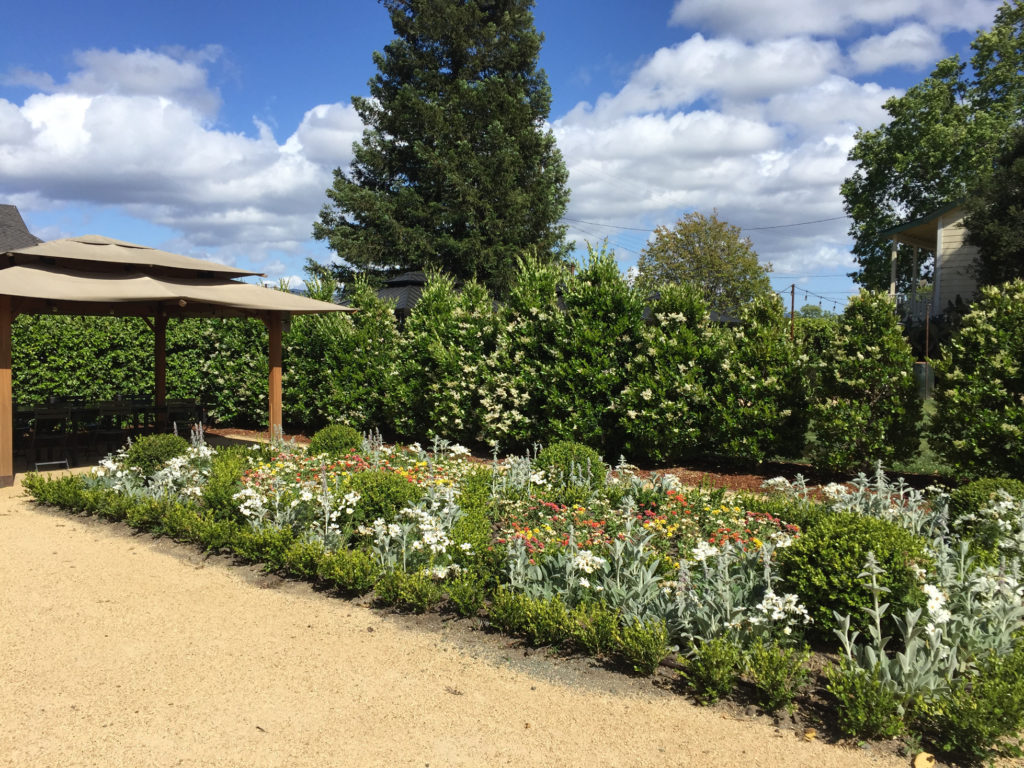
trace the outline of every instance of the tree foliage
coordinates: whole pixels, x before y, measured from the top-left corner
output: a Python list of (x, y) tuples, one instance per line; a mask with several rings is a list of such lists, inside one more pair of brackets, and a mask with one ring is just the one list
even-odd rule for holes
[(313, 232), (347, 262), (337, 272), (343, 281), (354, 271), (380, 276), (410, 268), (437, 268), (460, 280), (475, 277), (499, 294), (510, 285), (517, 255), (532, 250), (542, 261), (562, 257), (566, 228), (558, 223), (568, 202), (567, 171), (551, 131), (543, 128), (552, 101), (546, 75), (537, 65), (542, 38), (533, 25), (532, 0), (380, 0), (389, 12), (396, 38), (373, 57), (379, 71), (369, 83), (370, 98), (353, 97), (353, 105), (366, 126), (348, 174), (336, 168), (332, 187)]
[(733, 315), (752, 298), (772, 292), (767, 275), (771, 267), (761, 265), (749, 239), (741, 237), (741, 229), (719, 219), (716, 211), (709, 217), (697, 212), (691, 212), (678, 221), (674, 227), (660, 226), (655, 231), (655, 238), (644, 250), (638, 261), (639, 281), (642, 286), (651, 287), (660, 283), (692, 283), (698, 286), (711, 309)]
[[(852, 220), (850, 231), (858, 270), (852, 275), (862, 286), (874, 290), (887, 289), (890, 277), (890, 245), (880, 232), (964, 197), (979, 175), (991, 166), (1011, 126), (1020, 119), (1024, 100), (1024, 80), (1018, 75), (1024, 62), (1024, 0), (1014, 0), (999, 7), (991, 31), (980, 32), (970, 46), (974, 52), (968, 68), (957, 55), (939, 61), (931, 75), (902, 96), (889, 99), (884, 106), (891, 119), (874, 130), (859, 130), (848, 158), (856, 164), (856, 170), (841, 186), (845, 210)], [(899, 287), (905, 291), (913, 278), (909, 264), (902, 264), (898, 276)]]
[(985, 177), (967, 200), (965, 225), (967, 229), (969, 242), (979, 248), (979, 283), (983, 285), (1000, 284), (1015, 278), (1024, 277), (1024, 130), (1019, 128), (1014, 131), (1010, 145), (998, 159), (993, 173)]

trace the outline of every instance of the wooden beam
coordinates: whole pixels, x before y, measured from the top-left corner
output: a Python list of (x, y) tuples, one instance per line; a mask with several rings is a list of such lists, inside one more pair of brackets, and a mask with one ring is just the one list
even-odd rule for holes
[(283, 432), (282, 405), (282, 317), (280, 313), (270, 312), (265, 320), (269, 335), (269, 420), (268, 424), (269, 434), (271, 438)]
[(167, 423), (166, 400), (166, 332), (168, 317), (162, 313), (157, 313), (152, 324), (154, 335), (154, 363), (155, 385), (154, 399), (156, 423), (159, 432), (166, 431)]
[(13, 445), (13, 401), (11, 368), (12, 336), (12, 321), (11, 300), (9, 296), (0, 295), (0, 487), (8, 487), (14, 484)]

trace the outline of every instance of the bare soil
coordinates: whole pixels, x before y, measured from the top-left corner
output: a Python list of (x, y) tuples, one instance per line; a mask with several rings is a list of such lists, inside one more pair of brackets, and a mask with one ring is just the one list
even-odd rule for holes
[(602, 669), (589, 660), (556, 658), (485, 632), (473, 621), (383, 614), (360, 602), (347, 601), (173, 541), (137, 534), (125, 526), (57, 512), (28, 501), (17, 487), (0, 490), (0, 750), (1, 766), (483, 766), (776, 766), (817, 768), (908, 765), (884, 745), (834, 745), (757, 714), (755, 708), (696, 706), (674, 691), (671, 669), (650, 681)]

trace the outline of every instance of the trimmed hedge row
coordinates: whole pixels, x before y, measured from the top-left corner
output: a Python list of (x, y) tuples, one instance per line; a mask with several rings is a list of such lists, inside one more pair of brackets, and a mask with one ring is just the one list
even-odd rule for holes
[[(918, 447), (920, 410), (912, 379), (913, 358), (888, 299), (868, 293), (853, 299), (839, 320), (805, 329), (792, 343), (780, 303), (766, 299), (745, 307), (738, 325), (715, 324), (698, 292), (683, 286), (664, 286), (654, 295), (641, 294), (620, 274), (613, 255), (595, 250), (576, 272), (525, 260), (506, 303), (498, 308), (477, 284), (458, 286), (442, 275), (430, 276), (423, 297), (401, 331), (390, 305), (359, 281), (349, 297), (358, 314), (296, 317), (285, 339), (285, 419), (289, 429), (312, 431), (332, 422), (422, 441), (436, 435), (468, 443), (498, 445), (506, 453), (562, 440), (584, 442), (613, 463), (620, 453), (632, 461), (674, 462), (715, 454), (760, 462), (773, 456), (802, 457), (805, 434), (814, 436), (806, 450), (816, 465), (846, 472), (909, 458)], [(963, 476), (1023, 474), (1024, 418), (1019, 326), (1024, 322), (1024, 282), (986, 291), (938, 367), (938, 412), (931, 429), (932, 444)], [(15, 323), (13, 386), (21, 401), (39, 401), (52, 394), (106, 399), (118, 392), (146, 392), (152, 387), (151, 336), (138, 320), (21, 316)], [(258, 321), (173, 321), (168, 328), (168, 395), (202, 398), (214, 423), (248, 426), (265, 425), (266, 331)]]

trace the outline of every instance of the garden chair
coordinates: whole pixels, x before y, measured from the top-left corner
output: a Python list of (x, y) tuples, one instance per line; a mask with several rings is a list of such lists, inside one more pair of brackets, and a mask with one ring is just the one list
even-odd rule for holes
[(34, 409), (30, 441), (31, 463), (37, 471), (42, 467), (54, 467), (63, 464), (65, 468), (70, 468), (70, 407), (66, 404), (52, 404)]

